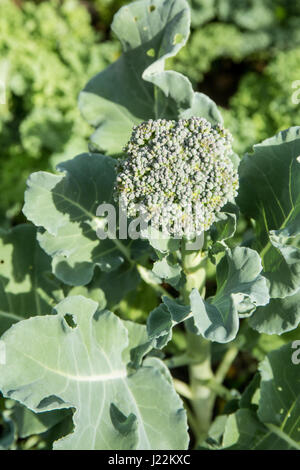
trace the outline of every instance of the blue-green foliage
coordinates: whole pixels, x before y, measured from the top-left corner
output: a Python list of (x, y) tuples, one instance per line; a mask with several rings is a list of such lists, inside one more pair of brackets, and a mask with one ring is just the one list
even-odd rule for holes
[[(292, 102), (292, 96), (296, 89), (291, 87), (295, 81), (299, 80), (300, 72), (299, 66), (300, 26), (300, 3), (287, 0), (190, 0), (192, 11), (192, 31), (188, 47), (184, 48), (168, 65), (189, 76), (195, 86), (202, 90), (207, 74), (215, 81), (215, 88), (216, 99), (221, 98), (221, 104), (227, 99), (222, 96), (222, 89), (227, 94), (227, 84), (229, 88), (228, 105), (224, 111), (225, 124), (230, 128), (235, 140), (234, 147), (239, 154), (249, 150), (253, 144), (279, 131), (299, 122), (299, 104)], [(240, 82), (236, 91), (234, 73), (230, 64), (239, 64)], [(224, 66), (225, 73), (217, 79)]]

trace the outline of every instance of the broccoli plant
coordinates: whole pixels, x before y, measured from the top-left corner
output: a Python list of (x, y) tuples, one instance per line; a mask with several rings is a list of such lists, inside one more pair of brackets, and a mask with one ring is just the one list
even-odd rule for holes
[(118, 60), (89, 81), (79, 96), (79, 107), (84, 118), (95, 128), (88, 151), (58, 165), (56, 173), (38, 172), (29, 176), (23, 211), (29, 223), (0, 233), (1, 252), (0, 259), (0, 387), (1, 393), (0, 447), (16, 449), (188, 449), (300, 449), (299, 413), (300, 409), (300, 127), (292, 127), (255, 146), (251, 153), (239, 157), (233, 152), (231, 132), (224, 127), (221, 114), (210, 98), (193, 90), (187, 78), (179, 73), (164, 68), (165, 60), (174, 56), (185, 44), (189, 35), (190, 11), (186, 0), (140, 0), (121, 8), (114, 18), (112, 27), (124, 50)]

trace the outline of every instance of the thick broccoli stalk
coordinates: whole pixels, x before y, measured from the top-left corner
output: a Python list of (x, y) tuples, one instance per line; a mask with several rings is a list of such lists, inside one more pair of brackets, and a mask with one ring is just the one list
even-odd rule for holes
[(161, 119), (144, 122), (133, 128), (130, 140), (124, 148), (127, 158), (119, 161), (115, 190), (115, 198), (127, 211), (128, 217), (135, 217), (144, 213), (145, 220), (150, 221), (153, 227), (160, 230), (167, 230), (170, 235), (176, 236), (184, 234), (189, 237), (198, 235), (209, 228), (215, 220), (217, 214), (226, 203), (237, 195), (238, 183), (238, 175), (230, 158), (232, 151), (232, 135), (220, 125), (213, 126), (204, 118), (193, 117), (189, 119), (182, 119), (178, 121)]

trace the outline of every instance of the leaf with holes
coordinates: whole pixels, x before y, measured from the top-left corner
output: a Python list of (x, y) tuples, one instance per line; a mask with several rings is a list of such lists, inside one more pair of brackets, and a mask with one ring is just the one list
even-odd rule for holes
[(172, 386), (168, 371), (158, 359), (148, 359), (138, 370), (130, 372), (127, 368), (131, 346), (136, 347), (138, 338), (144, 335), (136, 335), (136, 328), (143, 329), (143, 326), (135, 325), (134, 331), (108, 310), (99, 311), (95, 302), (80, 296), (67, 298), (56, 307), (56, 315), (32, 318), (15, 324), (2, 338), (6, 352), (6, 363), (0, 365), (0, 388), (3, 394), (22, 403), (30, 409), (36, 412), (67, 408), (74, 408), (74, 432), (55, 442), (54, 449), (186, 449), (188, 442), (186, 417), (182, 403)]
[[(259, 367), (261, 378), (259, 389), (258, 377), (254, 377), (253, 386), (251, 393), (257, 397), (252, 406), (243, 398), (241, 402), (242, 408), (228, 418), (223, 439), (223, 447), (238, 450), (244, 449), (259, 450), (300, 450), (300, 429), (299, 424), (300, 402), (300, 382), (298, 370), (299, 366), (293, 363), (292, 358), (293, 350), (290, 343), (281, 348), (273, 351), (261, 362)], [(246, 392), (249, 397), (250, 388)]]

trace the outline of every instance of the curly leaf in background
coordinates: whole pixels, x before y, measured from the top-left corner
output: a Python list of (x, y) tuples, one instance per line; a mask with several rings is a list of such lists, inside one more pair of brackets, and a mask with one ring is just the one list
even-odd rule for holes
[(1, 176), (0, 223), (4, 220), (5, 212), (9, 218), (19, 213), (26, 180), (31, 170), (51, 167), (74, 152), (86, 151), (86, 144), (90, 131), (89, 126), (82, 121), (76, 102), (77, 95), (88, 78), (118, 57), (119, 47), (115, 42), (109, 41), (98, 43), (101, 36), (92, 29), (90, 16), (85, 8), (76, 0), (67, 0), (61, 3), (55, 0), (37, 5), (31, 1), (22, 3), (21, 8), (11, 0), (2, 0), (0, 6), (0, 73), (5, 68), (5, 74), (7, 105), (1, 105), (0, 124), (0, 143), (1, 147), (0, 170)]

